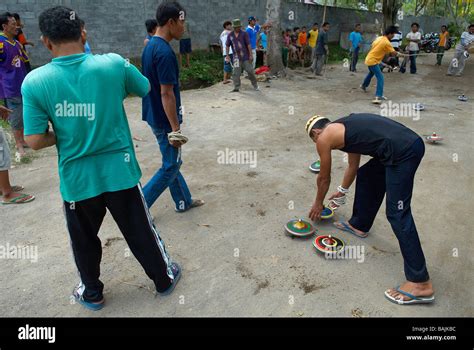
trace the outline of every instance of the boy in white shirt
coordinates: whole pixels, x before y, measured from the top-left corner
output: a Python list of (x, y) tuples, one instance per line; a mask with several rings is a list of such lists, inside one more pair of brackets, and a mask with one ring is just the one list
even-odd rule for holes
[[(417, 70), (416, 63), (416, 56), (419, 51), (419, 46), (418, 44), (421, 40), (421, 34), (419, 31), (419, 24), (414, 22), (411, 26), (412, 32), (408, 33), (406, 37), (409, 41), (406, 50), (409, 54), (410, 64), (410, 74), (416, 74)], [(405, 68), (406, 61), (404, 61), (400, 70), (401, 73), (405, 73), (406, 67)]]
[(233, 60), (233, 51), (231, 46), (229, 49), (229, 54), (232, 60), (228, 62), (227, 63), (225, 59), (226, 55), (226, 46), (227, 38), (229, 34), (232, 30), (232, 22), (230, 21), (226, 21), (223, 25), (224, 29), (220, 36), (220, 44), (222, 48), (223, 52), (224, 62), (224, 79), (223, 84), (227, 84), (231, 82), (230, 78), (232, 74), (232, 67), (230, 62), (234, 61)]

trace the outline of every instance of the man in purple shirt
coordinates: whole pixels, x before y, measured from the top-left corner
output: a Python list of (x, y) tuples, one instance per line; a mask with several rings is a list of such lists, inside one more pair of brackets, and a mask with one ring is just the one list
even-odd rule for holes
[(5, 106), (13, 111), (8, 117), (8, 121), (13, 131), (18, 151), (21, 157), (25, 154), (24, 147), (26, 144), (23, 134), (23, 106), (21, 92), (21, 86), (27, 73), (25, 62), (29, 60), (21, 44), (14, 39), (17, 34), (17, 28), (16, 21), (13, 14), (7, 13), (0, 13), (0, 99), (5, 99)]
[(254, 70), (251, 62), (253, 58), (251, 46), (248, 33), (241, 30), (241, 23), (240, 19), (234, 19), (232, 23), (234, 29), (235, 30), (228, 35), (226, 45), (226, 61), (229, 62), (231, 61), (229, 50), (232, 45), (233, 53), (233, 62), (231, 63), (233, 67), (233, 77), (234, 89), (230, 92), (239, 92), (241, 84), (241, 80), (240, 77), (242, 68), (246, 71), (253, 86), (256, 91), (260, 91), (258, 85)]

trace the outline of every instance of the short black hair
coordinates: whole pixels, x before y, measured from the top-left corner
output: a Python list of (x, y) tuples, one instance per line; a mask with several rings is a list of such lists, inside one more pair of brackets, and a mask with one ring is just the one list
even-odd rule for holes
[(232, 25), (232, 22), (230, 21), (225, 21), (223, 24), (223, 28), (226, 28), (228, 25)]
[(3, 30), (3, 25), (8, 23), (10, 19), (10, 18), (14, 17), (12, 13), (6, 12), (2, 13), (0, 13), (0, 30)]
[(149, 19), (147, 20), (146, 20), (145, 24), (147, 32), (150, 33), (155, 31), (158, 24), (156, 20), (154, 19)]
[(447, 25), (443, 25), (440, 27), (444, 28), (442, 27), (447, 28)]
[(185, 10), (178, 2), (174, 1), (175, 2), (164, 2), (159, 5), (156, 14), (156, 19), (159, 26), (165, 26), (171, 18), (176, 21), (179, 20), (182, 15), (185, 14)]
[(468, 28), (471, 29), (469, 28), (474, 27), (474, 24), (470, 24)]
[(385, 35), (395, 34), (399, 32), (398, 31), (397, 27), (393, 26), (389, 26), (385, 31)]
[(361, 26), (361, 23), (357, 23), (356, 22), (355, 27)]
[(324, 27), (328, 25), (330, 25), (330, 23), (328, 22), (324, 22), (322, 26)]
[(295, 31), (301, 29), (298, 27), (294, 27), (293, 30)]
[(416, 22), (415, 22), (411, 24), (411, 28), (412, 27), (415, 25), (419, 28), (420, 27), (418, 23)]
[(17, 13), (13, 13), (13, 16), (17, 21), (20, 20), (20, 15)]
[(314, 25), (312, 26), (317, 26), (319, 24), (316, 22), (312, 24)]
[(315, 123), (311, 130), (318, 129), (322, 129), (328, 124), (332, 122), (327, 118), (324, 118)]
[(42, 12), (39, 17), (39, 27), (43, 36), (48, 38), (52, 42), (56, 44), (78, 41), (80, 39), (84, 23), (75, 11), (67, 7), (61, 6), (57, 6), (48, 9)]

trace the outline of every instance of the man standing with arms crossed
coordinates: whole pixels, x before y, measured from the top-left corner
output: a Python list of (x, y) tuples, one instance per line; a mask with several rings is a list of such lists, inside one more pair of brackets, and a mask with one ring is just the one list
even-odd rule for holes
[(178, 2), (164, 2), (158, 7), (156, 16), (158, 27), (155, 35), (151, 38), (142, 55), (142, 65), (143, 73), (151, 83), (151, 92), (143, 98), (142, 119), (148, 123), (157, 139), (162, 155), (162, 166), (149, 182), (144, 186), (143, 190), (146, 202), (149, 208), (153, 205), (160, 195), (168, 188), (175, 203), (175, 210), (181, 213), (205, 203), (201, 200), (193, 200), (185, 180), (180, 171), (182, 163), (181, 156), (181, 146), (187, 142), (187, 138), (181, 134), (180, 126), (182, 122), (182, 107), (179, 86), (179, 67), (177, 58), (170, 44), (173, 39), (178, 40), (182, 37), (185, 27), (185, 10)]
[[(108, 209), (119, 227), (132, 252), (155, 285), (157, 293), (167, 295), (173, 291), (181, 275), (181, 268), (168, 257), (165, 246), (152, 222), (139, 182), (141, 173), (136, 157), (123, 101), (129, 94), (144, 96), (151, 90), (148, 80), (140, 74), (137, 68), (117, 54), (95, 55), (85, 54), (86, 33), (76, 12), (61, 5), (45, 10), (39, 17), (39, 27), (42, 34), (42, 42), (54, 57), (51, 63), (34, 70), (26, 78), (22, 87), (24, 107), (26, 142), (35, 150), (54, 146), (58, 149), (60, 188), (73, 254), (80, 276), (80, 282), (73, 290), (74, 299), (86, 308), (96, 311), (104, 307), (103, 284), (99, 279), (102, 245), (98, 235), (103, 220)], [(54, 132), (49, 130), (48, 123), (53, 125)]]
[(441, 66), (442, 62), (442, 59), (444, 55), (445, 49), (449, 39), (449, 33), (446, 25), (442, 25), (441, 28), (441, 32), (439, 35), (439, 45), (437, 49), (437, 61), (436, 65)]

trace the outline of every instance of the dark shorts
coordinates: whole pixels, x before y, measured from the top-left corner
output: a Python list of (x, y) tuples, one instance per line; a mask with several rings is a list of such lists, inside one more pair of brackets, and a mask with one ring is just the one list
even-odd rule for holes
[(183, 39), (181, 40), (180, 41), (180, 54), (187, 54), (192, 53), (192, 50), (191, 39)]
[(231, 60), (230, 62), (226, 62), (225, 57), (227, 56), (224, 56), (224, 72), (227, 73), (232, 73), (232, 68), (231, 63), (233, 60), (233, 54), (232, 54), (230, 55), (229, 55)]

